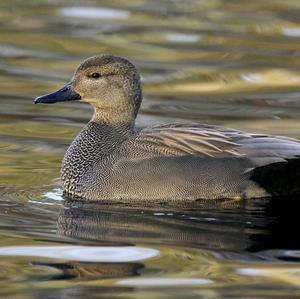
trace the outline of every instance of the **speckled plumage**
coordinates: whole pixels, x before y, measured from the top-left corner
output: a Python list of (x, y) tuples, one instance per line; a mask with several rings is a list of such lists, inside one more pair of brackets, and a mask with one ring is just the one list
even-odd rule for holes
[[(142, 98), (140, 78), (134, 66), (126, 59), (109, 55), (102, 55), (87, 59), (77, 69), (71, 83), (71, 87), (82, 100), (91, 103), (95, 109), (92, 119), (82, 130), (67, 150), (63, 161), (61, 176), (64, 189), (67, 193), (91, 200), (111, 199), (116, 200), (184, 200), (231, 198), (246, 198), (298, 193), (300, 189), (299, 179), (300, 171), (298, 156), (300, 155), (300, 142), (292, 138), (251, 134), (235, 130), (193, 123), (159, 125), (154, 127), (136, 131), (134, 123)], [(285, 186), (277, 172), (282, 176), (283, 169), (288, 172), (290, 186)], [(95, 73), (99, 74), (99, 78), (93, 78)]]

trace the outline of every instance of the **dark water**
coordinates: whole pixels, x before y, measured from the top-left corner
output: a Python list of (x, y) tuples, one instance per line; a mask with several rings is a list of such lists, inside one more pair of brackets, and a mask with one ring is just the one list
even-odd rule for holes
[(300, 138), (300, 2), (296, 0), (235, 1), (231, 0), (145, 1), (141, 0), (123, 1), (13, 1), (0, 1), (0, 235), (0, 298), (241, 298), (300, 298), (300, 240), (298, 235), (300, 198), (280, 198), (276, 200), (254, 200), (236, 203), (199, 203), (178, 206), (170, 205), (88, 204), (63, 199), (59, 179), (60, 163), (67, 146), (91, 115), (91, 108), (81, 103), (69, 103), (46, 106), (32, 105), (32, 99), (37, 95), (52, 91), (68, 81), (74, 69), (83, 58), (99, 53), (111, 53), (127, 57), (135, 63), (143, 76), (145, 99), (137, 122), (139, 126), (168, 121), (194, 120), (247, 130)]

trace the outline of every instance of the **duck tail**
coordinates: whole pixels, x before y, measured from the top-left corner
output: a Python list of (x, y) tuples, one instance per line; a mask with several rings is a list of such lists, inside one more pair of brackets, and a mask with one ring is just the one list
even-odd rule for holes
[(256, 183), (262, 188), (266, 190), (267, 193), (274, 197), (279, 196), (283, 196), (300, 195), (300, 157), (296, 157), (298, 158), (289, 159), (284, 162), (280, 162), (258, 167), (252, 170), (251, 179)]

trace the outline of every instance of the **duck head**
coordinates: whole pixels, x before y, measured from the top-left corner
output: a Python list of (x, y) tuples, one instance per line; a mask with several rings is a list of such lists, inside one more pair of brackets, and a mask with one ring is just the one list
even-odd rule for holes
[(127, 60), (123, 58), (110, 55), (99, 55), (87, 59), (80, 64), (75, 73), (70, 83), (67, 84), (55, 92), (37, 97), (34, 102), (37, 104), (40, 103), (50, 104), (58, 102), (72, 101), (77, 100), (90, 103), (95, 108), (94, 119), (120, 119), (126, 121), (126, 118), (134, 120), (136, 116), (142, 100), (142, 95), (140, 77), (134, 65)]

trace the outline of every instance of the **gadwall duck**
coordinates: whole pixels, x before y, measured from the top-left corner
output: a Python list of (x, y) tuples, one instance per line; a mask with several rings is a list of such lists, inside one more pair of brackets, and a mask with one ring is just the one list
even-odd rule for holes
[(168, 200), (226, 199), (253, 198), (297, 194), (300, 190), (300, 158), (300, 141), (285, 137), (246, 133), (241, 131), (196, 123), (178, 123), (158, 125), (140, 130), (135, 129), (135, 121), (142, 99), (142, 91), (140, 77), (134, 65), (124, 58), (108, 55), (100, 55), (86, 59), (77, 69), (70, 83), (55, 92), (35, 98), (35, 103), (51, 103), (78, 100), (90, 103), (94, 108), (94, 113), (92, 118), (75, 139), (67, 150), (62, 163), (61, 178), (64, 190), (67, 194), (89, 200)]

